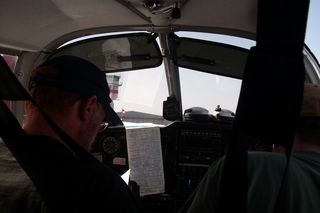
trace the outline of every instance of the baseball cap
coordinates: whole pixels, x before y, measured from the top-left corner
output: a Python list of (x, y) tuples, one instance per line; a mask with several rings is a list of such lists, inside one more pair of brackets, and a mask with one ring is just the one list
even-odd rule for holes
[(320, 85), (318, 84), (311, 84), (307, 83), (304, 87), (304, 93), (301, 110), (300, 115), (300, 117), (320, 117)]
[(48, 60), (37, 67), (43, 67), (48, 66), (53, 67), (60, 71), (60, 75), (53, 75), (41, 73), (37, 72), (35, 77), (30, 79), (29, 88), (30, 89), (38, 85), (43, 85), (52, 86), (60, 89), (64, 91), (76, 94), (83, 96), (89, 96), (93, 95), (97, 96), (97, 100), (106, 107), (106, 116), (104, 120), (105, 121), (114, 125), (123, 125), (121, 120), (110, 105), (112, 101), (110, 97), (109, 98), (110, 90), (108, 84), (106, 80), (106, 76), (100, 69), (90, 62), (78, 57), (72, 56), (59, 56)]

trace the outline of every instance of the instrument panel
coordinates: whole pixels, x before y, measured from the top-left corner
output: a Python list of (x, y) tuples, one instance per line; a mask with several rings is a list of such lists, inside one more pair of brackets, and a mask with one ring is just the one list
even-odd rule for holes
[[(165, 192), (161, 194), (149, 195), (139, 197), (140, 202), (145, 212), (177, 212), (191, 193), (192, 193), (205, 174), (209, 166), (216, 160), (224, 154), (225, 148), (225, 139), (230, 135), (231, 127), (230, 123), (204, 122), (182, 121), (176, 121), (165, 127), (160, 127), (165, 184)], [(111, 127), (103, 132), (98, 134), (93, 144), (92, 149), (92, 153), (100, 153), (102, 156), (102, 162), (110, 166), (120, 175), (124, 174), (128, 169), (128, 158), (126, 140), (126, 131), (124, 127)]]

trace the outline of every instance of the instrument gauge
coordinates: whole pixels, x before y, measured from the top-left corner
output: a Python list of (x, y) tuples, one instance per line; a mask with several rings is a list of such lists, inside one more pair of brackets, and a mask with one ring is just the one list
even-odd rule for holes
[(119, 151), (120, 147), (120, 143), (116, 138), (109, 136), (104, 138), (103, 138), (101, 142), (101, 146), (103, 151), (106, 153), (111, 155), (117, 153)]
[(179, 101), (174, 97), (168, 97), (166, 101), (163, 102), (163, 118), (170, 121), (178, 120), (180, 117), (181, 111), (181, 105)]
[(175, 118), (179, 116), (179, 106), (177, 104), (173, 103), (170, 103), (166, 105), (164, 109), (164, 114), (165, 112), (166, 117), (172, 118), (176, 119)]

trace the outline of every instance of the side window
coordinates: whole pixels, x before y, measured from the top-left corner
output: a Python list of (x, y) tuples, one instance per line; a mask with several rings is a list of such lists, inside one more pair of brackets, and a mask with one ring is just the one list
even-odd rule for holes
[(19, 56), (15, 56), (9, 55), (1, 54), (4, 59), (12, 71), (13, 72), (15, 68), (18, 57)]
[[(19, 56), (15, 56), (2, 54), (1, 55), (6, 62), (9, 67), (10, 68), (13, 73), (14, 71), (18, 57)], [(12, 109), (12, 106), (11, 101), (4, 101), (6, 105), (7, 105), (10, 110)]]

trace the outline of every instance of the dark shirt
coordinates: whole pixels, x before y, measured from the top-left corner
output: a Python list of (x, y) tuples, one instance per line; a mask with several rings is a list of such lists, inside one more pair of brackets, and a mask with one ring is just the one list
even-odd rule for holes
[(118, 174), (106, 165), (96, 161), (87, 161), (74, 157), (64, 145), (55, 139), (46, 136), (36, 135), (28, 136), (19, 137), (14, 140), (15, 145), (12, 149), (15, 156), (23, 168), (27, 173), (39, 191), (44, 200), (46, 205), (51, 212), (142, 212), (137, 200), (133, 195), (130, 189)]
[(0, 213), (41, 213), (46, 212), (46, 209), (43, 200), (32, 182), (28, 176), (19, 164), (1, 139), (0, 140)]

